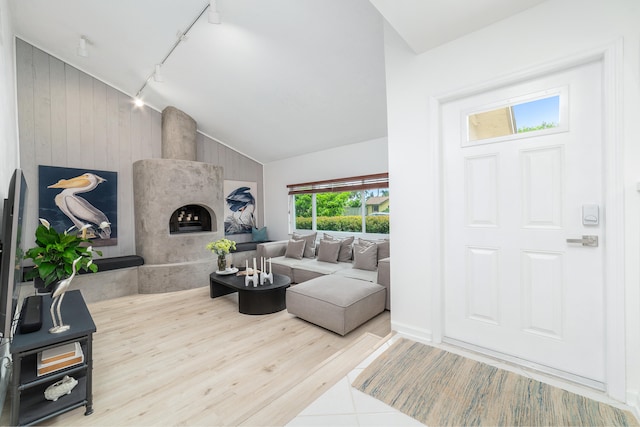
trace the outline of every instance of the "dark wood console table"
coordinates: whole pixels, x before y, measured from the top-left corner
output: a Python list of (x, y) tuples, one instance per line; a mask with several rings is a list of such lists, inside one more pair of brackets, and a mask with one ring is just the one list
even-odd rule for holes
[[(53, 326), (49, 310), (51, 303), (51, 295), (43, 295), (43, 305), (42, 328), (38, 331), (26, 334), (16, 331), (10, 346), (12, 357), (12, 376), (10, 388), (11, 402), (11, 426), (34, 424), (85, 405), (85, 415), (89, 415), (93, 412), (92, 401), (92, 338), (96, 327), (79, 290), (66, 291), (60, 310), (64, 323), (71, 326), (69, 330), (58, 334), (50, 334), (48, 329)], [(84, 363), (41, 376), (37, 376), (37, 354), (44, 350), (79, 341), (84, 355)], [(62, 379), (66, 374), (74, 378), (79, 382), (69, 395), (64, 395), (56, 401), (45, 400), (44, 391), (48, 386)]]
[(238, 298), (239, 312), (245, 314), (257, 315), (274, 313), (282, 310), (286, 308), (285, 296), (286, 290), (290, 285), (291, 279), (287, 276), (274, 273), (273, 284), (266, 284), (255, 287), (253, 285), (245, 286), (245, 277), (234, 274), (228, 275), (220, 275), (215, 273), (210, 273), (210, 297), (214, 298), (236, 292), (238, 292)]

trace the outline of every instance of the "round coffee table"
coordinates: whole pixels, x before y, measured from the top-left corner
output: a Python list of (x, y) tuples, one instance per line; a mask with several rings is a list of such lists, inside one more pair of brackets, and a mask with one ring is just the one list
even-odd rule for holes
[(290, 286), (291, 281), (288, 276), (274, 273), (273, 282), (272, 284), (267, 283), (254, 287), (252, 283), (245, 287), (245, 276), (239, 276), (235, 274), (227, 275), (220, 275), (214, 272), (210, 274), (210, 297), (214, 298), (236, 292), (238, 292), (239, 312), (244, 314), (257, 315), (274, 313), (282, 310), (286, 308), (285, 296), (286, 294), (286, 288)]

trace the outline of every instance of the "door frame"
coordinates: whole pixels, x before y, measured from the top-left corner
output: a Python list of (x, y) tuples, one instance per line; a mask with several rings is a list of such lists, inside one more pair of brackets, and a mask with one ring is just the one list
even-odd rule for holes
[(624, 228), (623, 166), (622, 113), (622, 39), (610, 44), (555, 61), (550, 62), (472, 86), (429, 97), (429, 120), (432, 125), (429, 132), (431, 168), (431, 180), (435, 196), (433, 235), (438, 236), (439, 250), (435, 252), (438, 258), (434, 260), (434, 268), (431, 273), (432, 321), (432, 342), (442, 343), (444, 332), (445, 283), (443, 254), (445, 240), (444, 231), (444, 166), (442, 132), (442, 104), (484, 92), (551, 74), (566, 69), (593, 62), (602, 62), (603, 100), (603, 126), (602, 138), (604, 207), (603, 212), (606, 217), (603, 242), (606, 247), (603, 266), (605, 283), (603, 300), (605, 341), (605, 386), (607, 395), (622, 402), (626, 401), (625, 333)]

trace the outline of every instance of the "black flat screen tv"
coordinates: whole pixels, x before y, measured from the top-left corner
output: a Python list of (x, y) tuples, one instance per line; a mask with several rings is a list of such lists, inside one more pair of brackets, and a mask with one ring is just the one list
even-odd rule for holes
[(15, 169), (10, 182), (7, 199), (5, 199), (2, 214), (2, 222), (0, 232), (1, 249), (0, 276), (0, 331), (2, 339), (11, 338), (16, 321), (16, 313), (19, 285), (22, 280), (24, 230), (26, 214), (27, 184), (21, 169)]

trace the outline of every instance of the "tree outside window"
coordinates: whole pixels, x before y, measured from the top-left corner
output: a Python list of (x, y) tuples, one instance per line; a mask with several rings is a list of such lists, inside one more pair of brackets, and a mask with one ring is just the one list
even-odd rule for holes
[[(316, 220), (315, 229), (322, 231), (359, 232), (389, 234), (389, 192), (387, 188), (370, 190), (337, 192), (323, 192), (311, 194), (294, 194), (295, 208), (295, 229), (313, 229), (313, 212), (316, 211)], [(361, 206), (364, 199), (365, 209)]]

